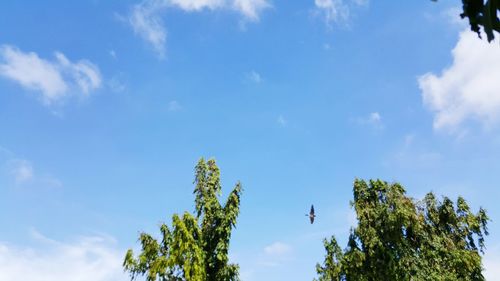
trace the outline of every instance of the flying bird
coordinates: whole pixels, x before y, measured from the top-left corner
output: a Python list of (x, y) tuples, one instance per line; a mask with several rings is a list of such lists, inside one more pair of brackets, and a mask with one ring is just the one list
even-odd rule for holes
[(312, 204), (311, 207), (309, 214), (304, 215), (307, 216), (308, 216), (310, 220), (310, 223), (313, 224), (314, 222), (315, 216), (316, 218), (315, 213), (314, 207)]

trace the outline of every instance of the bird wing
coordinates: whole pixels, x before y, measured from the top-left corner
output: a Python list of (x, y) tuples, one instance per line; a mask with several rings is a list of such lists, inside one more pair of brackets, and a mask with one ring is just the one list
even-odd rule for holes
[(314, 222), (314, 218), (316, 217), (313, 216), (308, 217), (310, 218), (310, 223), (313, 224)]
[(311, 205), (310, 215), (313, 216), (314, 216), (315, 212), (314, 207), (315, 206)]

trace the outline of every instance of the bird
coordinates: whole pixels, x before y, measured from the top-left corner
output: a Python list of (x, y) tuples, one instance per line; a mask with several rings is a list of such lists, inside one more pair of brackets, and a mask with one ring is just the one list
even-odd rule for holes
[(311, 207), (309, 214), (304, 215), (307, 216), (308, 216), (310, 220), (310, 223), (313, 224), (314, 222), (315, 216), (316, 218), (314, 207), (312, 204)]

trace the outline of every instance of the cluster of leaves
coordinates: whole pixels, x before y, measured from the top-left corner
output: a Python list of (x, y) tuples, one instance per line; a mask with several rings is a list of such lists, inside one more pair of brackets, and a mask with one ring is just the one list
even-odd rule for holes
[(481, 39), (481, 26), (482, 26), (489, 42), (494, 41), (494, 31), (500, 32), (500, 21), (498, 15), (499, 10), (500, 12), (500, 0), (462, 0), (463, 7), (463, 11), (460, 15), (462, 19), (467, 17), (472, 31), (476, 32)]
[(181, 217), (176, 214), (173, 215), (171, 229), (165, 223), (160, 226), (162, 237), (161, 243), (146, 233), (141, 233), (139, 239), (142, 246), (142, 252), (135, 258), (132, 250), (128, 250), (123, 264), (126, 271), (130, 272), (132, 280), (138, 276), (145, 276), (147, 281), (176, 281), (180, 280), (193, 281), (205, 280), (210, 281), (222, 281), (239, 280), (238, 265), (234, 264), (229, 264), (228, 257), (229, 244), (232, 230), (235, 226), (239, 212), (240, 198), (242, 190), (239, 182), (229, 195), (226, 203), (223, 207), (218, 200), (221, 193), (220, 171), (213, 159), (206, 161), (202, 158), (195, 167), (195, 199), (196, 211), (194, 216), (187, 212)]
[(327, 253), (323, 265), (317, 264), (318, 281), (349, 280), (369, 281), (376, 280), (431, 280), (435, 281), (460, 280), (484, 280), (482, 273), (481, 257), (484, 247), (484, 236), (488, 235), (487, 228), (488, 217), (482, 208), (476, 214), (472, 213), (466, 201), (460, 196), (456, 203), (445, 197), (441, 202), (431, 193), (427, 194), (423, 200), (418, 202), (406, 196), (406, 190), (399, 184), (389, 184), (380, 180), (367, 182), (357, 179), (354, 184), (354, 199), (351, 203), (356, 211), (358, 224), (351, 232), (346, 249), (342, 250), (333, 236), (330, 240), (324, 240), (324, 245)]

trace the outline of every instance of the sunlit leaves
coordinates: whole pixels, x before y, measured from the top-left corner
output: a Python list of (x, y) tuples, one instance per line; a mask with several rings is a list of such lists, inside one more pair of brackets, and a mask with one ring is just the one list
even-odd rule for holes
[(205, 280), (214, 281), (218, 280), (225, 281), (239, 280), (238, 275), (238, 265), (228, 263), (228, 255), (231, 233), (236, 224), (239, 213), (240, 199), (242, 189), (239, 182), (229, 195), (226, 203), (223, 207), (218, 200), (221, 192), (220, 171), (213, 159), (206, 161), (202, 158), (195, 167), (195, 217), (186, 211), (181, 218), (177, 213), (173, 215), (171, 229), (164, 223), (160, 227), (162, 238), (160, 243), (148, 234), (142, 233), (139, 238), (142, 248), (140, 253), (136, 258), (131, 249), (127, 252), (124, 262), (124, 269), (130, 273), (132, 280), (138, 276), (145, 276), (147, 281), (172, 281), (179, 280), (194, 281)]
[(480, 209), (478, 213), (474, 214), (465, 200), (460, 196), (455, 203), (446, 197), (441, 201), (437, 200), (434, 194), (428, 193), (422, 201), (416, 201), (406, 196), (406, 190), (399, 184), (389, 184), (380, 180), (367, 182), (357, 179), (354, 184), (354, 199), (352, 203), (357, 215), (358, 224), (351, 232), (346, 249), (341, 252), (334, 237), (325, 241), (326, 256), (322, 265), (317, 264), (317, 271), (320, 281), (335, 280), (442, 280), (483, 280), (480, 252), (484, 251), (484, 237), (488, 234), (486, 226), (489, 220), (484, 210)]

